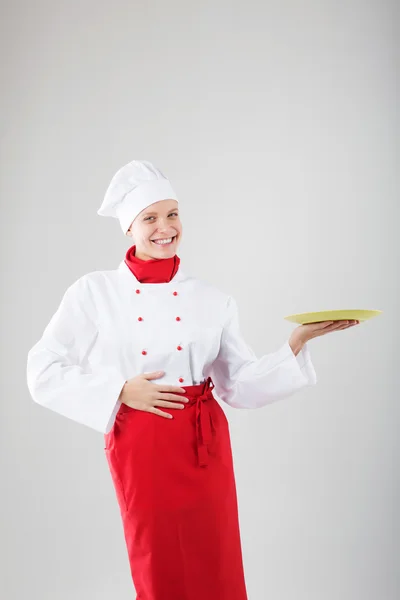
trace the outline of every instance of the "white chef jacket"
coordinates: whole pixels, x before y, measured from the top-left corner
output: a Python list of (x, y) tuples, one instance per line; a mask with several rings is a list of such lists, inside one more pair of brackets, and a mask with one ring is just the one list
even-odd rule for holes
[(210, 284), (185, 274), (180, 267), (169, 283), (140, 283), (123, 260), (117, 269), (91, 272), (80, 277), (66, 291), (57, 310), (46, 327), (40, 339), (29, 351), (27, 362), (27, 384), (34, 401), (73, 420), (103, 433), (109, 433), (120, 405), (119, 396), (125, 381), (139, 374), (162, 370), (166, 374), (153, 381), (182, 387), (199, 384), (210, 376), (214, 384), (213, 394), (234, 408), (256, 408), (286, 397), (307, 386), (314, 385), (317, 381), (307, 343), (296, 357), (287, 340), (278, 350), (258, 358), (241, 336), (236, 300)]

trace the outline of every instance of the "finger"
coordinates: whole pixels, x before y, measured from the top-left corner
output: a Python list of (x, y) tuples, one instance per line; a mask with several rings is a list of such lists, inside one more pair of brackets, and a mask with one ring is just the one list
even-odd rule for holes
[(155, 399), (164, 400), (177, 401), (184, 402), (188, 402), (188, 399), (182, 396), (180, 396), (173, 394), (165, 393), (161, 393), (163, 394), (158, 394)]
[(187, 391), (186, 390), (180, 387), (169, 385), (158, 384), (154, 384), (158, 392), (169, 392), (184, 393)]
[(348, 321), (341, 320), (339, 321), (335, 321), (330, 327), (333, 329), (337, 329), (345, 325), (346, 326), (347, 326), (349, 322)]
[(311, 337), (316, 337), (323, 336), (330, 333), (346, 329), (358, 324), (358, 321), (357, 321), (353, 323), (343, 323), (343, 321), (336, 321), (331, 325), (327, 327), (318, 333), (314, 332), (314, 335)]
[(317, 332), (314, 333), (315, 336), (320, 336), (325, 335), (339, 330), (344, 327), (342, 326), (344, 325), (339, 322), (334, 322), (334, 323)]
[(323, 333), (331, 331), (337, 329), (342, 323), (343, 325), (343, 321), (324, 321), (324, 322), (308, 324), (313, 326), (312, 329), (315, 333), (320, 331)]
[(163, 371), (157, 371), (155, 372), (145, 373), (144, 372), (143, 377), (148, 380), (152, 380), (161, 377), (161, 376), (166, 373)]
[(353, 324), (346, 324), (339, 326), (335, 328), (336, 331), (343, 330), (349, 328), (353, 326)]
[(165, 412), (157, 409), (155, 408), (149, 408), (148, 412), (155, 414), (164, 418), (172, 419), (174, 417), (168, 413)]
[(329, 321), (325, 321), (320, 323), (316, 323), (316, 325), (319, 325), (323, 327), (337, 327), (346, 324), (357, 322), (356, 320), (343, 319), (341, 320)]
[(185, 408), (185, 405), (183, 404), (179, 404), (175, 402), (170, 402), (163, 400), (156, 400), (153, 405), (154, 406), (161, 406), (167, 408), (176, 408), (181, 409)]

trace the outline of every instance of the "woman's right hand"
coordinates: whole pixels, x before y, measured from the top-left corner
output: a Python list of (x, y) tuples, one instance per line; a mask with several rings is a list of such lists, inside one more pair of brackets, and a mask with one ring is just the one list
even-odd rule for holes
[(176, 404), (180, 402), (188, 403), (187, 399), (173, 393), (185, 393), (184, 389), (176, 386), (151, 383), (151, 380), (159, 378), (165, 373), (162, 371), (138, 375), (126, 381), (121, 391), (119, 398), (121, 402), (134, 409), (147, 412), (150, 412), (165, 418), (172, 418), (172, 415), (155, 407), (159, 406), (168, 408), (181, 409), (185, 408), (184, 404)]

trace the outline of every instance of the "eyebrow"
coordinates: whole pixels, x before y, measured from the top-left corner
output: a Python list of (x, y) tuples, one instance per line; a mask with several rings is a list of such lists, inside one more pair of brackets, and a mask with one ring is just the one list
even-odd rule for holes
[[(156, 211), (148, 211), (150, 212), (145, 212), (144, 211), (143, 216), (154, 215), (158, 215), (158, 212)], [(168, 211), (167, 211), (168, 213), (173, 212), (178, 212), (178, 208), (172, 208)]]

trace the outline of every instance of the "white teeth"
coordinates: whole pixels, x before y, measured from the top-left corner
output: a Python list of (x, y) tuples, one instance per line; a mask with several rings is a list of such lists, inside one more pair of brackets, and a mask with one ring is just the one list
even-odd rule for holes
[(169, 239), (157, 240), (151, 240), (155, 243), (161, 245), (167, 244), (172, 242), (172, 238), (167, 238)]

